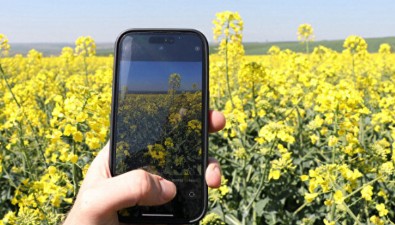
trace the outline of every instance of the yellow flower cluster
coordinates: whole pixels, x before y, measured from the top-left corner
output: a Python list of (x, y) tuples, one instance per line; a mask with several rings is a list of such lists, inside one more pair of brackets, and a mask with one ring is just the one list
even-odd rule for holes
[(164, 146), (160, 144), (155, 144), (153, 145), (148, 145), (148, 153), (151, 157), (153, 159), (157, 160), (159, 166), (164, 166), (166, 159), (165, 160), (166, 152)]
[(314, 39), (314, 32), (312, 26), (309, 24), (301, 24), (298, 28), (297, 34), (298, 36), (298, 40), (305, 44), (306, 48), (306, 53), (309, 53), (309, 42), (312, 42)]
[(202, 126), (200, 121), (198, 120), (191, 120), (189, 121), (188, 122), (188, 132), (195, 132), (200, 133), (201, 129)]
[[(54, 224), (59, 223), (69, 209), (85, 173), (87, 166), (108, 139), (109, 117), (111, 102), (112, 57), (96, 57), (94, 40), (88, 37), (82, 37), (77, 40), (75, 49), (65, 47), (59, 57), (43, 57), (42, 53), (32, 49), (26, 56), (18, 55), (10, 58), (0, 57), (0, 173), (8, 178), (0, 182), (0, 193), (9, 193), (9, 197), (5, 197), (8, 205), (1, 202), (0, 214), (3, 219), (0, 224), (37, 224), (41, 223)], [(6, 38), (1, 34), (1, 50), (3, 54), (9, 49)]]
[(312, 26), (309, 24), (301, 24), (298, 28), (297, 36), (298, 34), (298, 39), (304, 42), (308, 41), (312, 41), (314, 38), (313, 32), (314, 33)]
[(2, 34), (0, 34), (0, 57), (3, 56), (9, 55), (8, 54), (8, 52), (10, 48), (10, 45), (8, 44), (8, 40), (6, 36)]
[(388, 43), (384, 43), (380, 45), (378, 53), (379, 52), (381, 54), (390, 54), (391, 52), (391, 45), (387, 44)]
[(88, 37), (82, 36), (75, 41), (76, 48), (75, 46), (75, 51), (76, 55), (91, 56), (95, 55), (96, 53), (96, 45), (94, 41), (91, 37), (87, 36)]
[(209, 213), (211, 214), (207, 214), (200, 222), (201, 225), (225, 225), (225, 223), (221, 220), (220, 216), (214, 213)]
[(285, 172), (286, 173), (295, 169), (295, 167), (292, 162), (292, 153), (287, 150), (283, 145), (279, 144), (278, 143), (277, 149), (278, 147), (278, 151), (280, 154), (280, 158), (275, 160), (271, 161), (271, 167), (269, 173), (268, 180), (272, 179), (277, 180), (281, 177), (281, 172)]
[[(344, 42), (344, 52), (337, 52), (322, 46), (314, 48), (311, 54), (296, 53), (289, 50), (281, 50), (277, 45), (270, 48), (267, 55), (239, 57), (230, 67), (225, 67), (230, 61), (226, 52), (244, 52), (234, 49), (236, 45), (225, 44), (219, 46), (219, 52), (211, 56), (210, 67), (210, 90), (212, 107), (223, 110), (227, 119), (226, 127), (214, 140), (213, 153), (232, 169), (225, 170), (232, 196), (224, 196), (228, 201), (222, 201), (221, 212), (246, 223), (281, 223), (279, 218), (286, 217), (285, 224), (298, 223), (309, 217), (303, 213), (318, 212), (310, 215), (310, 219), (328, 224), (357, 223), (389, 224), (394, 221), (394, 213), (395, 145), (395, 55), (391, 53), (391, 46), (383, 43), (377, 53), (368, 53), (365, 39), (357, 36), (349, 36)], [(312, 41), (313, 31), (311, 25), (303, 24), (298, 29), (299, 40)], [(276, 208), (277, 220), (272, 220), (268, 203), (278, 204), (283, 200), (287, 203)], [(225, 21), (226, 16), (218, 14), (214, 25), (218, 34), (221, 29), (218, 21)], [(227, 32), (214, 36), (230, 40)], [(293, 211), (281, 211), (289, 207), (296, 207)], [(305, 200), (304, 204), (297, 203), (301, 199)], [(299, 181), (295, 183), (295, 177), (301, 177)], [(232, 208), (237, 203), (239, 210)], [(240, 40), (239, 35), (233, 39)]]
[(219, 188), (217, 189), (209, 188), (209, 200), (213, 202), (213, 203), (220, 202), (221, 202), (224, 197), (228, 194), (229, 194), (230, 189), (229, 188), (227, 185), (228, 181), (223, 175), (221, 179), (221, 184)]
[(362, 38), (361, 37), (352, 35), (352, 36), (347, 37), (343, 45), (347, 52), (348, 51), (353, 54), (357, 53), (366, 52), (367, 48), (367, 44), (365, 40)]

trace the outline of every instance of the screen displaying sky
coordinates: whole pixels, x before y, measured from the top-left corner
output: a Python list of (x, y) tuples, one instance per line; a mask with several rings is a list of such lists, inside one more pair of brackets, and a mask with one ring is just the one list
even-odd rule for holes
[(297, 27), (304, 22), (313, 25), (316, 40), (344, 39), (350, 35), (358, 35), (364, 37), (375, 37), (394, 36), (395, 20), (395, 1), (391, 0), (297, 0), (225, 0), (203, 0), (190, 2), (183, 0), (162, 1), (150, 0), (139, 1), (123, 0), (114, 1), (96, 0), (59, 0), (55, 1), (47, 0), (19, 0), (17, 1), (2, 1), (0, 8), (0, 32), (6, 35), (11, 43), (24, 42), (73, 42), (80, 36), (91, 35), (96, 42), (114, 42), (119, 33), (130, 28), (193, 28), (202, 31), (211, 43), (212, 40), (212, 22), (217, 12), (229, 10), (239, 12), (244, 21), (244, 40), (260, 42), (273, 41), (297, 41)]
[(193, 84), (200, 90), (202, 85), (202, 62), (192, 62), (158, 61), (122, 61), (120, 67), (120, 80), (119, 87), (121, 88), (127, 84), (128, 92), (167, 92), (169, 87), (169, 76), (174, 73), (179, 74), (181, 78), (180, 89), (178, 90), (184, 91), (193, 90)]

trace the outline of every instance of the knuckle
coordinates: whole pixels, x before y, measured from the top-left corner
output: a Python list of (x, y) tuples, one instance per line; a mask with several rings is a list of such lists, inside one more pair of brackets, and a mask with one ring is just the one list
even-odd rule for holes
[(135, 174), (134, 178), (137, 185), (133, 188), (136, 188), (136, 190), (133, 190), (137, 192), (138, 196), (142, 197), (140, 198), (142, 199), (146, 198), (149, 194), (151, 190), (152, 186), (150, 175), (149, 173), (143, 170), (136, 170), (134, 176)]

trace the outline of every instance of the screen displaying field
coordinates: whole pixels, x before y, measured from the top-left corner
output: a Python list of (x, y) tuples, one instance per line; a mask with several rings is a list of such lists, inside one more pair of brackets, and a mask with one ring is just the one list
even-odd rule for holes
[(118, 101), (117, 138), (117, 175), (138, 168), (142, 168), (165, 177), (197, 175), (201, 174), (200, 165), (195, 162), (201, 162), (201, 128), (202, 94), (201, 89), (202, 83), (201, 74), (202, 66), (201, 62), (183, 62), (141, 61), (135, 62), (125, 61), (120, 64), (120, 76)]

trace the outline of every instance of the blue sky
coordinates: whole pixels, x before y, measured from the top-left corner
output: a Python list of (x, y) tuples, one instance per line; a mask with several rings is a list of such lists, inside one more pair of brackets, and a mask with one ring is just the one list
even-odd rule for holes
[(6, 35), (11, 43), (24, 42), (73, 42), (78, 37), (84, 35), (90, 35), (98, 42), (114, 42), (120, 32), (129, 28), (157, 27), (192, 28), (202, 31), (211, 42), (212, 40), (212, 22), (217, 12), (228, 10), (239, 12), (245, 22), (244, 35), (244, 41), (297, 41), (296, 31), (299, 24), (304, 23), (311, 23), (315, 32), (316, 40), (324, 40), (343, 39), (350, 35), (359, 35), (365, 37), (376, 37), (395, 36), (395, 1), (391, 0), (253, 0), (200, 0), (196, 1), (178, 0), (146, 0), (142, 1), (130, 0), (87, 0), (83, 1), (73, 0), (37, 0), (33, 1), (23, 0), (0, 0), (0, 32)]
[(124, 85), (128, 85), (128, 90), (133, 91), (168, 91), (169, 85), (168, 86), (169, 76), (173, 73), (178, 73), (181, 77), (180, 90), (191, 90), (194, 83), (197, 87), (201, 87), (202, 83), (201, 81), (202, 65), (200, 62), (152, 62), (146, 62), (144, 61), (134, 62), (131, 66), (128, 61), (121, 64), (120, 75), (120, 90)]

